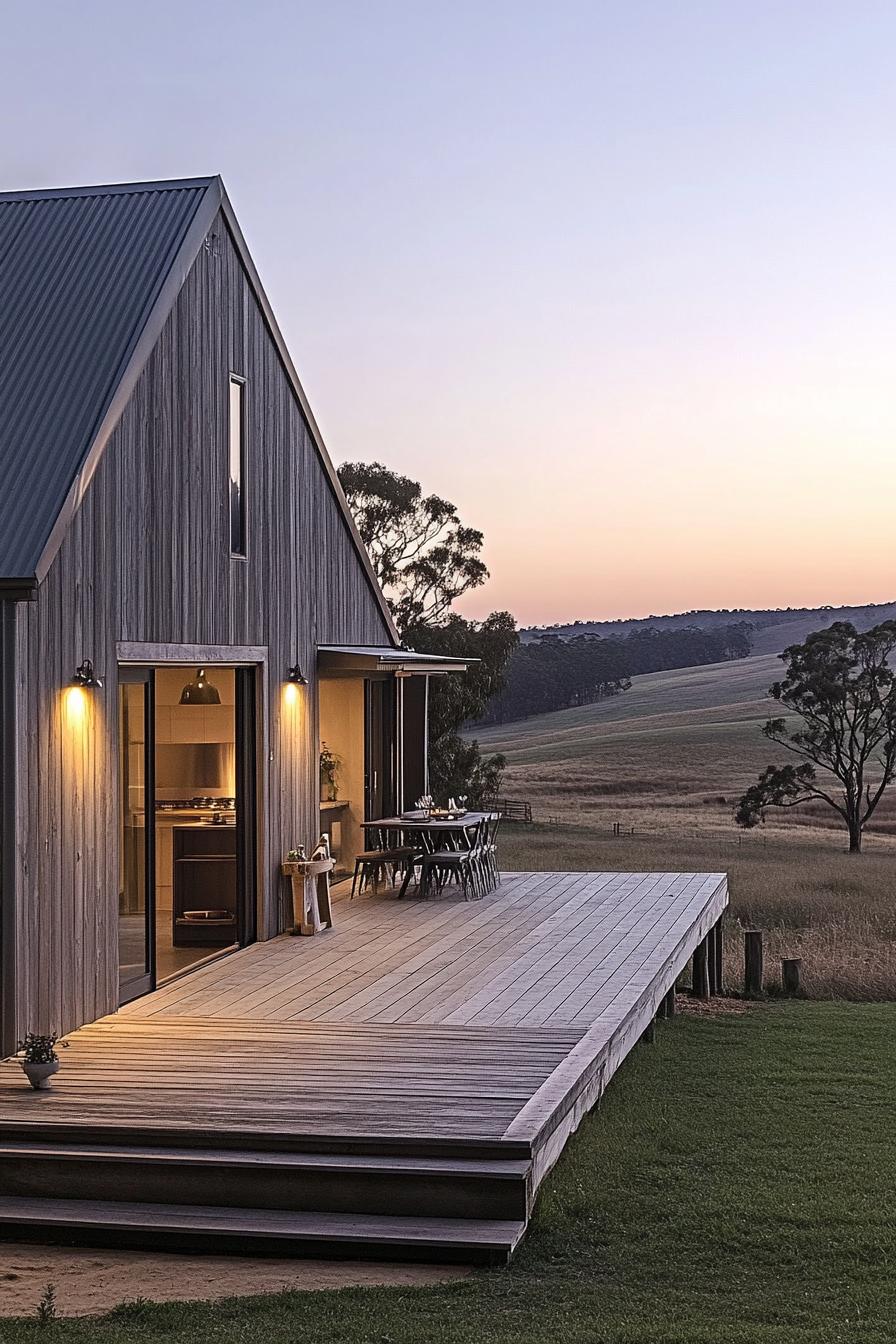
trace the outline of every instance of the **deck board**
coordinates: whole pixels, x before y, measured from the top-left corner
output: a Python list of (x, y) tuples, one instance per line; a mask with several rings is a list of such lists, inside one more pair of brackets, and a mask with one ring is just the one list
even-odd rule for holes
[(582, 1113), (594, 1101), (656, 1010), (656, 1005), (728, 901), (723, 874), (574, 873), (508, 874), (499, 890), (480, 902), (465, 902), (453, 891), (441, 899), (396, 901), (391, 894), (336, 901), (335, 929), (310, 939), (281, 938), (235, 952), (74, 1033), (51, 1091), (32, 1094), (12, 1060), (0, 1065), (0, 1130), (31, 1123), (47, 1126), (114, 1126), (278, 1135), (360, 1138), (545, 1143), (544, 1170)]

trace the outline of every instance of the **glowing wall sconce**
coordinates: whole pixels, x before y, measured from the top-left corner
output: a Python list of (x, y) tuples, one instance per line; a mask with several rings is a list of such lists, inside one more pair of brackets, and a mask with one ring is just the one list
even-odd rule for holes
[(302, 671), (301, 667), (298, 663), (289, 668), (284, 688), (284, 702), (291, 707), (297, 703), (299, 696), (299, 687), (306, 687), (308, 682)]
[(89, 722), (89, 693), (102, 688), (103, 680), (96, 675), (91, 659), (85, 659), (77, 668), (71, 681), (64, 693), (65, 716), (70, 729), (78, 734), (83, 733)]
[(85, 690), (101, 689), (103, 685), (102, 679), (96, 676), (91, 659), (85, 659), (78, 667), (72, 680), (73, 686)]

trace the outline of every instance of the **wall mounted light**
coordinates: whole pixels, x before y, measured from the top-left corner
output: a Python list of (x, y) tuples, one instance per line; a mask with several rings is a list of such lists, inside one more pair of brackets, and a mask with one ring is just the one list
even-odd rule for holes
[(290, 667), (287, 678), (288, 683), (299, 686), (306, 686), (308, 682), (302, 671), (301, 667), (298, 663)]
[(85, 659), (77, 668), (72, 681), (75, 686), (85, 689), (102, 689), (103, 683), (102, 679), (96, 676), (91, 659)]
[(221, 704), (220, 695), (216, 687), (207, 680), (204, 668), (199, 668), (194, 679), (186, 684), (182, 690), (179, 703), (183, 705), (196, 704)]

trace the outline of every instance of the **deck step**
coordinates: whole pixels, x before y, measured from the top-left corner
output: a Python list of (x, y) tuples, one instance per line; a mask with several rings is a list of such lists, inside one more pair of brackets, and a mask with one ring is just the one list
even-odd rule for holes
[(163, 1246), (170, 1250), (380, 1259), (385, 1258), (489, 1264), (505, 1264), (525, 1231), (525, 1220), (454, 1219), (290, 1211), (252, 1208), (0, 1196), (0, 1237), (93, 1245)]
[(502, 1138), (426, 1136), (396, 1132), (389, 1134), (313, 1133), (291, 1128), (282, 1131), (253, 1128), (234, 1128), (221, 1124), (210, 1130), (187, 1122), (181, 1125), (142, 1124), (138, 1121), (106, 1123), (95, 1120), (77, 1122), (1, 1119), (0, 1124), (0, 1142), (79, 1143), (210, 1149), (231, 1148), (241, 1150), (382, 1156), (413, 1156), (444, 1159), (472, 1159), (481, 1160), (530, 1159), (533, 1145), (525, 1140), (509, 1140)]
[(531, 1162), (517, 1159), (491, 1160), (263, 1151), (241, 1148), (197, 1149), (171, 1146), (0, 1141), (0, 1196), (36, 1199), (44, 1198), (209, 1206), (347, 1214), (415, 1216), (423, 1212), (435, 1218), (518, 1220), (527, 1218), (531, 1199)]

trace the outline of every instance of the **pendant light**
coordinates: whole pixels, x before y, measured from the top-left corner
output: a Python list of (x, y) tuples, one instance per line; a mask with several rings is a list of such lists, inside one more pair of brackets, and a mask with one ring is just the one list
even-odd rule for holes
[(199, 668), (194, 679), (186, 684), (183, 689), (180, 698), (180, 705), (203, 704), (213, 704), (217, 705), (221, 703), (218, 689), (207, 680), (204, 668)]

